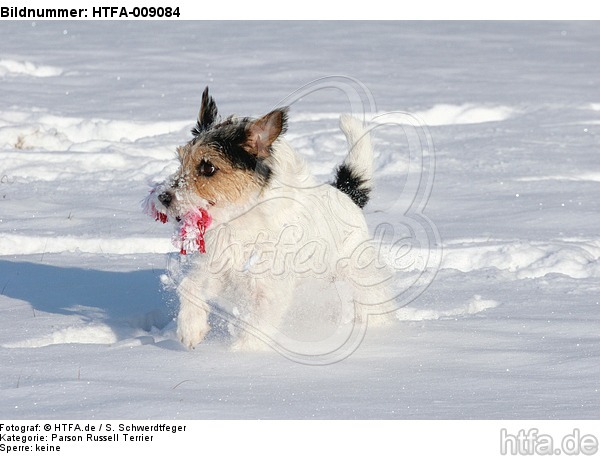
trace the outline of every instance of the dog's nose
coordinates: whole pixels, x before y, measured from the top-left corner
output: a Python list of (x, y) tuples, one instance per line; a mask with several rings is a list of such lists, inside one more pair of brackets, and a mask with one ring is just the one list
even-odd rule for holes
[(158, 200), (166, 207), (168, 208), (172, 201), (172, 195), (168, 192), (163, 192), (165, 193), (161, 193), (158, 197)]

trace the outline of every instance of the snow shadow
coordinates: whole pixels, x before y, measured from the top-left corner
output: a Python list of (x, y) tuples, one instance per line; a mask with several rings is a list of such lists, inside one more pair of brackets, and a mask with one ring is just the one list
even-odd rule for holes
[(128, 272), (119, 272), (69, 267), (61, 267), (45, 264), (0, 260), (0, 295), (28, 302), (34, 310), (53, 314), (79, 316), (83, 321), (92, 323), (101, 322), (111, 327), (117, 335), (125, 328), (137, 328), (148, 332), (152, 327), (160, 329), (166, 326), (170, 321), (169, 310), (164, 305), (164, 297), (159, 278), (164, 270), (144, 270)]

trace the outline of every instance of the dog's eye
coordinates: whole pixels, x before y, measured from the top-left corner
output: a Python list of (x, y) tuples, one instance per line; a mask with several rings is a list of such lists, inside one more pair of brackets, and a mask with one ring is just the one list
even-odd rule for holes
[(202, 160), (198, 166), (197, 167), (197, 171), (199, 175), (207, 177), (214, 175), (217, 170), (216, 168), (213, 164), (206, 160)]

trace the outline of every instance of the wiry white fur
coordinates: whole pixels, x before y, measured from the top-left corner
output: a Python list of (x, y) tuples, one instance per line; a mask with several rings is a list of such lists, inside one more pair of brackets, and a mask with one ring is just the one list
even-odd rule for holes
[[(304, 161), (284, 139), (279, 138), (274, 144), (272, 155), (267, 159), (274, 174), (267, 188), (249, 198), (243, 205), (209, 208), (213, 222), (205, 234), (206, 254), (195, 256), (193, 267), (178, 287), (180, 306), (177, 322), (177, 335), (185, 346), (193, 347), (202, 341), (209, 331), (208, 314), (216, 303), (224, 312), (237, 317), (242, 330), (234, 330), (234, 349), (253, 349), (263, 346), (257, 337), (277, 341), (286, 312), (296, 297), (295, 292), (302, 281), (318, 280), (326, 286), (333, 287), (334, 295), (350, 301), (343, 304), (346, 315), (339, 318), (366, 318), (359, 306), (382, 301), (385, 293), (381, 286), (387, 277), (387, 269), (378, 261), (376, 249), (372, 248), (366, 223), (362, 212), (349, 197), (328, 184), (320, 184), (310, 174)], [(369, 138), (361, 122), (345, 115), (341, 120), (341, 126), (348, 139), (350, 151), (345, 161), (369, 181), (372, 176), (372, 151)], [(349, 298), (340, 289), (350, 287)]]

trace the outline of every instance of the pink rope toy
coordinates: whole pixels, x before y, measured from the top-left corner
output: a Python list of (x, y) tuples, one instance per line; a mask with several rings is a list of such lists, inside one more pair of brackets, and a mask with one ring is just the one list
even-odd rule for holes
[(179, 224), (179, 232), (173, 238), (173, 244), (180, 249), (181, 254), (186, 255), (188, 251), (192, 251), (197, 250), (201, 253), (206, 253), (204, 235), (212, 220), (207, 211), (201, 208), (195, 208), (188, 212)]
[[(197, 250), (201, 253), (206, 253), (204, 235), (207, 229), (212, 222), (212, 218), (205, 209), (199, 208), (194, 208), (185, 214), (178, 224), (178, 228), (172, 239), (173, 245), (178, 248), (181, 255), (187, 255), (188, 252)], [(143, 212), (150, 216), (156, 221), (167, 224), (168, 218), (167, 214), (158, 210), (152, 200), (155, 192), (157, 188), (152, 188), (148, 196), (143, 203)]]

